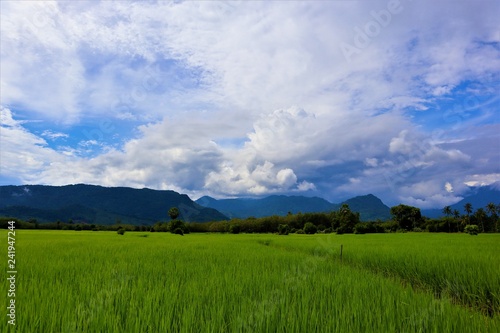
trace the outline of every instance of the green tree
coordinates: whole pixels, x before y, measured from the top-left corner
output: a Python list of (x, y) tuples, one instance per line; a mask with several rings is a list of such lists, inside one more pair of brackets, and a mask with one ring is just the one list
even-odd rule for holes
[(172, 220), (176, 220), (177, 218), (180, 214), (180, 212), (178, 208), (177, 207), (173, 207), (169, 209), (168, 214)]
[(278, 231), (279, 235), (288, 235), (290, 231), (290, 227), (286, 224), (280, 224), (278, 227)]
[(467, 224), (470, 224), (470, 215), (472, 212), (472, 204), (470, 203), (466, 203), (464, 206), (464, 210), (466, 213)]
[(355, 213), (351, 211), (348, 205), (344, 203), (339, 209), (335, 215), (335, 221), (331, 224), (338, 226), (336, 230), (338, 234), (349, 233), (353, 233), (355, 225), (360, 222), (359, 213)]
[(303, 229), (306, 234), (315, 234), (317, 232), (317, 228), (313, 223), (309, 222), (305, 223), (305, 224)]
[(235, 234), (239, 234), (241, 230), (241, 228), (239, 224), (231, 224), (229, 228), (230, 233)]
[(495, 226), (495, 232), (498, 232), (498, 217), (497, 213), (498, 211), (497, 206), (493, 203), (491, 202), (487, 204), (486, 209), (486, 210), (490, 216), (491, 221)]
[(443, 209), (443, 214), (445, 214), (447, 223), (448, 225), (448, 232), (450, 232), (450, 219), (449, 221), (451, 214), (452, 216), (452, 211), (450, 206), (445, 206)]
[(174, 219), (168, 223), (168, 227), (167, 228), (170, 232), (174, 233), (176, 229), (180, 229), (184, 232), (182, 233), (186, 233), (187, 229), (187, 228), (184, 222), (180, 220), (176, 220)]
[(417, 227), (419, 227), (422, 221), (421, 213), (419, 208), (402, 204), (397, 206), (391, 207), (390, 212), (392, 216), (394, 221), (398, 224), (400, 229), (407, 230), (412, 230)]
[(484, 221), (487, 219), (487, 216), (483, 208), (478, 208), (474, 214), (474, 216), (476, 220), (476, 222), (480, 222), (481, 223), (481, 227), (483, 234), (485, 231)]
[(457, 232), (459, 231), (459, 227), (460, 213), (457, 209), (454, 209), (452, 213), (455, 220), (455, 223), (457, 228)]

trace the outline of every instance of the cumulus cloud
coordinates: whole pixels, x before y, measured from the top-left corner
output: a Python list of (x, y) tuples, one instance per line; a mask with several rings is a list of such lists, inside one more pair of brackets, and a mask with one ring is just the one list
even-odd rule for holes
[[(372, 192), (393, 203), (404, 202), (432, 206), (457, 200), (465, 188), (464, 183), (484, 183), (498, 180), (499, 147), (497, 117), (500, 32), (495, 14), (500, 6), (496, 1), (466, 2), (419, 2), (402, 0), (398, 3), (385, 1), (355, 2), (200, 2), (157, 3), (151, 2), (1, 2), (1, 82), (2, 97), (2, 174), (24, 182), (55, 184), (83, 182), (113, 186), (128, 186), (178, 190), (195, 195), (229, 196), (297, 192), (313, 193), (332, 200)], [(79, 125), (98, 124), (105, 118), (128, 123), (132, 130), (114, 133), (121, 136), (119, 145), (111, 145), (103, 136), (78, 138), (72, 130)], [(48, 125), (35, 132), (21, 119), (40, 119)], [(348, 58), (341, 46), (349, 44), (357, 49)], [(379, 16), (385, 11), (391, 13), (384, 22)]]

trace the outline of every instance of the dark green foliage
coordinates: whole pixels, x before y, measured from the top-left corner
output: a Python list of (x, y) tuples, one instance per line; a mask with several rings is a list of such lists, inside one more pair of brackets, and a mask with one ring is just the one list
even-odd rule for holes
[(175, 228), (177, 229), (173, 230), (173, 233), (176, 234), (183, 236), (184, 235), (184, 231), (180, 228)]
[(309, 222), (308, 222), (306, 223), (305, 224), (303, 230), (305, 234), (315, 234), (317, 232), (317, 228), (313, 223)]
[(415, 207), (401, 204), (400, 205), (392, 207), (390, 211), (394, 221), (398, 224), (400, 229), (406, 230), (408, 231), (420, 226), (423, 221), (422, 220), (420, 209)]
[(279, 235), (288, 235), (290, 231), (290, 227), (286, 224), (280, 224), (278, 228), (278, 231)]
[(298, 229), (298, 231), (297, 229), (295, 233), (298, 234), (305, 234), (304, 230), (302, 229)]
[(229, 230), (230, 233), (235, 234), (239, 234), (241, 229), (240, 225), (238, 224), (231, 224)]
[(360, 222), (359, 213), (352, 212), (347, 204), (343, 204), (340, 209), (335, 213), (337, 214), (332, 214), (333, 218), (332, 224), (336, 230), (337, 234), (352, 233), (354, 232), (354, 226)]
[(117, 230), (117, 234), (122, 235), (126, 234), (125, 233), (125, 229), (121, 228)]
[(179, 228), (183, 230), (184, 232), (185, 225), (183, 221), (179, 220), (171, 220), (167, 225), (167, 230), (172, 232), (177, 229)]
[(173, 220), (176, 220), (180, 213), (179, 209), (177, 207), (173, 207), (169, 209), (168, 213), (169, 217)]

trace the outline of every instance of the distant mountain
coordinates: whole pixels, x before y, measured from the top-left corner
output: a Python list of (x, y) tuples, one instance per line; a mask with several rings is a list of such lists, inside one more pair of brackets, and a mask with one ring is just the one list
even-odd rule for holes
[(30, 185), (16, 186), (0, 186), (0, 216), (16, 217), (23, 219), (35, 218), (40, 222), (66, 221), (70, 220), (98, 224), (113, 224), (119, 221), (124, 224), (149, 225), (161, 220), (168, 220), (168, 210), (172, 207), (178, 207), (181, 213), (180, 219), (192, 222), (203, 222), (228, 219), (228, 218), (216, 210), (198, 205), (186, 195), (171, 191), (162, 191), (147, 189), (135, 189), (123, 187), (106, 187), (80, 184), (78, 185), (56, 186)]
[[(488, 186), (472, 187), (469, 190), (465, 195), (464, 199), (461, 200), (455, 204), (450, 205), (452, 211), (456, 209), (462, 214), (464, 214), (464, 206), (467, 202), (471, 204), (474, 211), (479, 208), (485, 208), (487, 204), (491, 202), (497, 205), (500, 204), (500, 182), (497, 182)], [(442, 209), (429, 209), (427, 210), (422, 210), (422, 215), (432, 218), (437, 218), (443, 216)]]
[(360, 219), (363, 221), (374, 221), (378, 219), (382, 220), (386, 220), (391, 219), (390, 208), (383, 203), (379, 198), (371, 194), (363, 196), (358, 196), (350, 199), (344, 202), (348, 204), (351, 210), (360, 213)]
[[(322, 198), (314, 197), (274, 195), (260, 199), (222, 199), (218, 200), (207, 196), (202, 197), (195, 201), (200, 205), (216, 209), (227, 216), (233, 218), (261, 217), (274, 215), (285, 216), (288, 212), (295, 213), (326, 212), (339, 209), (340, 204), (331, 203)], [(375, 195), (370, 195), (355, 197), (344, 202), (349, 205), (352, 210), (360, 213), (360, 217), (364, 221), (380, 219), (384, 220), (390, 218), (390, 209), (379, 200)]]
[(261, 217), (275, 215), (283, 216), (289, 213), (323, 212), (330, 211), (339, 207), (321, 198), (314, 197), (274, 195), (265, 198), (257, 199), (239, 198), (241, 199), (222, 199), (218, 200), (208, 196), (202, 197), (195, 202), (203, 206), (213, 208), (219, 211), (225, 215), (231, 218)]

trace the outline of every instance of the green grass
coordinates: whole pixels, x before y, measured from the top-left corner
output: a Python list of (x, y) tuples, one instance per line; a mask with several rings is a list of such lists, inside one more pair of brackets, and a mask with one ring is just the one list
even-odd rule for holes
[[(499, 287), (499, 267), (498, 246), (500, 235), (480, 235), (476, 237), (465, 235), (401, 234), (367, 235), (256, 235), (190, 234), (183, 237), (164, 233), (127, 233), (122, 236), (112, 232), (39, 231), (18, 230), (16, 240), (18, 278), (17, 283), (17, 332), (437, 332), (499, 332), (500, 326), (498, 314), (488, 316), (481, 312), (481, 307), (469, 302), (458, 302), (452, 292), (476, 293), (481, 304), (481, 292), (489, 291), (497, 303)], [(435, 283), (452, 288), (436, 293), (432, 287)], [(2, 279), (0, 286), (1, 294), (8, 289), (6, 280)], [(338, 259), (340, 244), (344, 245), (343, 262)], [(1, 268), (6, 271), (7, 256), (4, 250)], [(8, 325), (4, 314), (5, 322), (0, 324), (1, 332)], [(6, 241), (6, 232), (2, 231), (0, 235)]]

